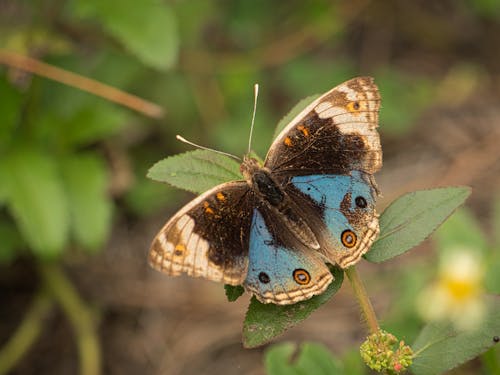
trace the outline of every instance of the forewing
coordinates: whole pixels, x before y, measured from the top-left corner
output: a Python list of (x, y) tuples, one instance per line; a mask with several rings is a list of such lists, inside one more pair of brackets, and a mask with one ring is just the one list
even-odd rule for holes
[(171, 276), (175, 276), (185, 273), (191, 276), (200, 277), (233, 285), (239, 285), (245, 280), (248, 264), (248, 246), (252, 209), (252, 194), (246, 182), (242, 181), (236, 181), (217, 186), (190, 202), (170, 219), (160, 231), (152, 242), (149, 258), (149, 262), (152, 267)]
[(347, 174), (352, 170), (357, 170), (372, 174), (379, 170), (382, 164), (382, 154), (379, 136), (376, 129), (378, 125), (378, 112), (380, 105), (380, 97), (378, 89), (371, 77), (358, 77), (341, 84), (323, 95), (308, 106), (287, 125), (274, 141), (267, 155), (265, 164), (276, 176), (285, 175)]

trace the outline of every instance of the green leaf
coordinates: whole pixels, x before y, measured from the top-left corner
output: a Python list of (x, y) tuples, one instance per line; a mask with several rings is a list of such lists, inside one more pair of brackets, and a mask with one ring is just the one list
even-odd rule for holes
[(290, 363), (290, 359), (296, 350), (296, 344), (288, 342), (285, 343), (274, 345), (268, 350), (266, 352), (264, 362), (265, 360), (265, 365), (266, 371), (268, 375), (293, 375), (298, 373), (293, 367), (294, 366)]
[(25, 148), (14, 151), (3, 159), (8, 206), (14, 218), (21, 233), (28, 243), (32, 251), (38, 256), (45, 259), (53, 258), (61, 254), (67, 242), (69, 225), (69, 212), (66, 196), (60, 175), (58, 173), (56, 160), (44, 153)]
[(429, 375), (440, 374), (445, 371), (454, 368), (463, 363), (479, 355), (495, 345), (494, 336), (500, 332), (500, 299), (497, 297), (488, 301), (491, 302), (489, 312), (476, 330), (472, 331), (456, 331), (451, 324), (443, 322), (430, 323), (424, 328), (412, 346), (412, 348), (417, 355), (411, 367), (412, 371), (415, 375)]
[(117, 38), (130, 52), (136, 56), (145, 64), (154, 68), (165, 70), (173, 66), (177, 60), (179, 43), (176, 19), (170, 7), (164, 2), (153, 0), (140, 1), (130, 0), (123, 0), (119, 2), (111, 0), (77, 0), (77, 11), (86, 18), (96, 17), (111, 35)]
[(93, 251), (97, 250), (102, 247), (108, 236), (110, 230), (113, 204), (107, 193), (108, 177), (106, 167), (104, 161), (97, 155), (89, 153), (74, 154), (62, 161), (62, 168), (65, 185), (70, 204), (71, 224), (71, 230), (77, 242), (84, 248)]
[(328, 349), (319, 344), (306, 342), (301, 345), (299, 353), (296, 360), (292, 360), (293, 355), (297, 349), (296, 343), (284, 343), (272, 346), (265, 354), (265, 366), (268, 375), (304, 375), (308, 374), (323, 375), (333, 375), (344, 374), (339, 360), (332, 356)]
[(229, 302), (233, 302), (237, 300), (244, 292), (244, 288), (240, 285), (234, 286), (226, 284), (224, 286), (226, 296)]
[(298, 102), (288, 113), (288, 114), (281, 119), (276, 127), (273, 139), (275, 139), (284, 128), (304, 109), (315, 100), (321, 96), (318, 94), (316, 95), (312, 95), (305, 98)]
[(245, 347), (250, 348), (265, 344), (288, 329), (294, 326), (308, 317), (314, 311), (329, 300), (338, 290), (342, 284), (344, 275), (343, 271), (337, 267), (331, 267), (330, 269), (334, 277), (334, 280), (323, 294), (315, 296), (308, 300), (291, 305), (286, 305), (282, 306), (273, 304), (262, 304), (254, 297), (252, 297), (249, 308), (246, 315), (243, 328), (243, 343)]
[(403, 253), (420, 243), (425, 239), (449, 216), (466, 201), (472, 190), (467, 187), (449, 187), (411, 192), (402, 196), (392, 203), (382, 214), (380, 218), (380, 236), (365, 257), (369, 261), (378, 263), (394, 257)]
[(202, 193), (217, 185), (234, 180), (241, 180), (242, 177), (239, 171), (239, 164), (229, 157), (206, 150), (196, 150), (169, 157), (154, 164), (150, 169), (147, 176), (154, 180), (167, 183), (173, 186), (196, 193)]

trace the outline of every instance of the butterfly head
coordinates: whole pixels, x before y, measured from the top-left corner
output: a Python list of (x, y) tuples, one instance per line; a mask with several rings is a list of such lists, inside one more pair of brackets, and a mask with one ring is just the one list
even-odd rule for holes
[(259, 163), (257, 159), (248, 156), (244, 156), (243, 162), (240, 166), (240, 171), (247, 182), (251, 185), (252, 177), (258, 170), (262, 169), (262, 167)]

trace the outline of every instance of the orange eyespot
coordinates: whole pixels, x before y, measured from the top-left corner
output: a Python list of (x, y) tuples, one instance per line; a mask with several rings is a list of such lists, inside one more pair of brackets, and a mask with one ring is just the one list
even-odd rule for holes
[(345, 247), (350, 248), (354, 247), (356, 244), (357, 240), (356, 236), (354, 232), (350, 230), (344, 230), (341, 235), (341, 239), (342, 243)]
[(177, 244), (175, 247), (174, 251), (174, 255), (178, 256), (183, 255), (186, 249), (184, 245), (182, 244)]
[(291, 141), (290, 137), (286, 137), (284, 141), (284, 144), (289, 147), (292, 146), (292, 139)]
[(225, 201), (225, 197), (226, 198), (224, 194), (222, 192), (218, 192), (216, 195), (216, 198), (220, 201), (222, 202)]
[(293, 277), (296, 282), (301, 285), (306, 285), (310, 283), (311, 279), (310, 275), (306, 270), (302, 269), (297, 269), (293, 271)]
[(361, 107), (359, 102), (357, 101), (353, 102), (349, 102), (347, 105), (347, 108), (349, 112), (354, 112), (358, 111)]
[(297, 126), (297, 129), (306, 137), (310, 136), (309, 135), (309, 131), (308, 128), (302, 125), (298, 125), (300, 126)]
[(212, 208), (210, 208), (209, 203), (205, 201), (203, 204), (205, 208), (205, 212), (208, 214), (214, 214), (214, 212)]

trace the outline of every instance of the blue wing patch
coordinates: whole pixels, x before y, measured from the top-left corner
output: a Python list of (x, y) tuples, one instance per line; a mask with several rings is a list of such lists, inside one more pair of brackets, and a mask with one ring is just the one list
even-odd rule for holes
[(345, 264), (340, 261), (338, 255), (332, 258), (343, 267), (366, 252), (369, 246), (378, 232), (377, 217), (375, 211), (375, 199), (376, 191), (369, 179), (360, 171), (352, 171), (350, 175), (322, 175), (296, 176), (291, 179), (292, 184), (299, 190), (311, 198), (322, 210), (323, 214), (322, 218), (329, 233), (329, 239), (330, 249), (322, 249), (322, 253), (332, 260), (327, 254), (332, 252), (345, 253), (351, 252), (356, 253), (350, 258), (344, 260)]
[(249, 260), (248, 271), (244, 286), (263, 303), (292, 304), (323, 292), (334, 278), (318, 253), (313, 251), (288, 249), (284, 247), (276, 245), (260, 212), (255, 208), (251, 226), (249, 245)]

